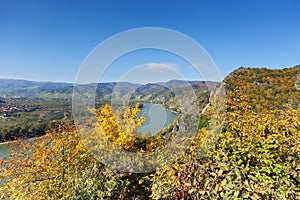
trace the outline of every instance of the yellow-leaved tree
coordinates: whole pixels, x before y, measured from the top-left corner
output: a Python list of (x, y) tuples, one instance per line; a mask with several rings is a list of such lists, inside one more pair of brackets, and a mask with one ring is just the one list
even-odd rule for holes
[[(179, 159), (174, 165), (166, 167), (156, 172), (152, 179), (152, 198), (155, 199), (297, 199), (300, 195), (299, 185), (300, 175), (300, 147), (299, 143), (300, 135), (300, 107), (294, 109), (288, 104), (284, 105), (284, 110), (275, 109), (262, 112), (255, 112), (249, 102), (249, 97), (245, 94), (238, 90), (233, 90), (228, 93), (227, 100), (227, 109), (224, 128), (209, 152), (203, 158), (197, 155), (189, 154)], [(207, 137), (207, 129), (203, 128), (199, 133), (200, 138)], [(193, 150), (202, 145), (203, 141), (199, 138), (199, 142)]]
[(75, 177), (75, 172), (85, 168), (92, 158), (86, 150), (78, 137), (77, 132), (71, 124), (63, 124), (59, 122), (56, 122), (53, 128), (47, 132), (45, 136), (40, 137), (29, 140), (24, 140), (13, 142), (10, 146), (10, 156), (0, 161), (2, 170), (1, 175), (2, 187), (0, 187), (0, 193), (2, 198), (19, 199), (42, 199), (46, 197), (53, 197), (62, 198), (65, 194), (64, 188), (66, 188), (67, 179), (71, 179)]
[[(145, 187), (138, 183), (141, 175), (136, 175), (109, 169), (102, 164), (101, 160), (97, 160), (89, 153), (79, 135), (73, 123), (63, 123), (56, 121), (52, 126), (45, 136), (40, 137), (29, 140), (21, 140), (11, 144), (10, 153), (9, 157), (0, 161), (0, 199), (105, 199), (109, 198), (118, 199), (128, 198), (133, 194), (137, 196), (140, 193), (145, 193)], [(95, 132), (100, 135), (99, 138), (103, 138), (103, 134), (111, 142), (121, 148), (127, 150), (134, 151), (141, 149), (137, 140), (145, 140), (144, 138), (135, 136), (136, 130), (146, 118), (142, 117), (137, 118), (139, 111), (139, 106), (132, 107), (123, 107), (123, 112), (119, 111), (113, 114), (111, 106), (106, 105), (97, 110), (92, 110), (96, 115), (98, 120), (95, 124)]]
[(125, 150), (134, 151), (138, 150), (139, 147), (135, 140), (144, 140), (144, 138), (137, 130), (138, 126), (139, 128), (145, 120), (144, 116), (137, 117), (139, 113), (139, 104), (136, 104), (134, 108), (123, 106), (123, 109), (113, 111), (113, 109), (110, 105), (106, 104), (98, 110), (91, 110), (96, 114), (98, 121), (94, 125), (96, 128), (97, 135), (98, 137), (101, 133), (104, 134), (107, 139), (115, 145)]

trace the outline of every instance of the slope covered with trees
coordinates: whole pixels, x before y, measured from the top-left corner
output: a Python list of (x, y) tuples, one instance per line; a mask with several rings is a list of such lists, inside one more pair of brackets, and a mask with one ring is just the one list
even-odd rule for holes
[(291, 68), (287, 68), (279, 70), (272, 70), (264, 68), (245, 68), (241, 67), (229, 75), (225, 80), (227, 84), (228, 89), (242, 92), (244, 96), (247, 95), (249, 103), (251, 104), (252, 108), (257, 111), (261, 111), (265, 109), (269, 110), (280, 109), (284, 109), (284, 104), (288, 103), (295, 108), (299, 105), (300, 99), (299, 90), (300, 88), (296, 86), (299, 82), (300, 70), (300, 65)]
[[(300, 92), (297, 86), (298, 77), (300, 66), (295, 66), (294, 68), (281, 70), (251, 69), (240, 68), (232, 73), (224, 80), (227, 89), (225, 122), (222, 132), (216, 141), (211, 147), (211, 151), (205, 157), (199, 157), (199, 151), (193, 151), (179, 159), (174, 165), (157, 171), (154, 175), (152, 189), (152, 197), (156, 199), (164, 198), (171, 199), (288, 199), (298, 199), (300, 195), (300, 145), (299, 141), (300, 135), (300, 113), (299, 102)], [(205, 145), (203, 141), (209, 129), (205, 127), (198, 131), (200, 139), (192, 149), (198, 149)], [(211, 110), (207, 110), (206, 117), (212, 116)]]

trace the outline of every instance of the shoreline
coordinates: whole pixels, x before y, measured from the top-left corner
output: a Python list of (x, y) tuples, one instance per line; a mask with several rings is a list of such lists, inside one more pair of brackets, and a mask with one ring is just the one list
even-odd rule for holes
[[(13, 141), (1, 142), (0, 145), (10, 144), (12, 143), (16, 143), (23, 140), (11, 140)], [(43, 136), (39, 136), (28, 138), (27, 138), (24, 140), (30, 141), (35, 139), (38, 138), (45, 136), (46, 135), (41, 135)]]
[(172, 110), (168, 109), (163, 105), (165, 104), (148, 103), (141, 103), (141, 105), (146, 104), (157, 105), (161, 106), (166, 110), (173, 113), (174, 114), (180, 115), (179, 114), (179, 112)]

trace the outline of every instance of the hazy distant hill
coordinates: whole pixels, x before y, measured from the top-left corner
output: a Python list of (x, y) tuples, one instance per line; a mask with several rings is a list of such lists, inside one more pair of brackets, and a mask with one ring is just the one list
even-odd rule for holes
[(202, 94), (205, 93), (209, 93), (211, 89), (215, 88), (215, 87), (219, 84), (215, 82), (193, 81), (171, 80), (171, 81), (164, 83), (151, 83), (143, 85), (140, 86), (132, 95), (132, 99), (134, 100), (161, 103), (165, 103), (173, 100), (173, 99), (176, 95), (175, 93), (179, 94), (183, 94), (188, 90), (192, 89), (198, 97), (203, 96)]
[(7, 79), (0, 79), (0, 96), (4, 96), (4, 95), (8, 97), (18, 96), (23, 97), (29, 97), (33, 95), (51, 90), (53, 90), (73, 85), (69, 83), (45, 82), (29, 81), (25, 80)]
[[(187, 86), (191, 86), (196, 93), (210, 90), (215, 87), (218, 83), (214, 82), (192, 81), (173, 80), (165, 83), (151, 83), (143, 85), (126, 82), (116, 83), (118, 82), (97, 83), (96, 96), (99, 99), (107, 100), (111, 99), (112, 92), (115, 96), (124, 97), (128, 94), (132, 101), (133, 100), (148, 101), (152, 101), (156, 99), (160, 99), (164, 98), (166, 100), (174, 95), (171, 90), (175, 88), (178, 89), (185, 90)], [(73, 91), (73, 84), (67, 83), (45, 82), (39, 82), (23, 80), (5, 79), (0, 79), (0, 96), (13, 97), (20, 97), (52, 99), (71, 99)], [(84, 92), (90, 87), (95, 87), (95, 83), (81, 85), (77, 88)]]

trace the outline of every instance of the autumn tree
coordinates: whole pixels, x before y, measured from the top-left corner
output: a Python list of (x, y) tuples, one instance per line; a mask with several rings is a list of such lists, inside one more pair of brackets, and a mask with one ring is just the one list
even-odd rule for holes
[[(1, 160), (0, 165), (2, 169), (1, 174), (2, 187), (0, 189), (1, 198), (20, 199), (66, 199), (77, 198), (81, 199), (100, 198), (117, 198), (121, 199), (134, 191), (133, 187), (142, 191), (143, 186), (139, 186), (139, 181), (142, 175), (133, 175), (105, 167), (100, 160), (96, 160), (85, 147), (74, 125), (70, 123), (57, 121), (51, 124), (51, 129), (47, 131), (46, 135), (30, 140), (22, 140), (11, 144), (10, 155), (8, 158)], [(135, 137), (131, 132), (141, 125), (144, 117), (136, 118), (139, 111), (138, 105), (133, 108), (128, 107), (124, 107), (125, 110), (122, 116), (113, 117), (112, 111), (110, 106), (106, 105), (98, 110), (93, 110), (97, 116), (99, 121), (95, 124), (96, 130), (100, 135), (104, 133), (105, 137), (121, 148), (128, 150), (135, 150), (139, 148), (135, 143)], [(127, 128), (126, 132), (120, 128), (117, 122), (125, 124)]]
[(300, 175), (299, 171), (300, 157), (300, 148), (299, 144), (300, 130), (300, 108), (294, 109), (288, 104), (282, 106), (286, 109), (263, 110), (265, 112), (256, 112), (252, 107), (247, 93), (239, 89), (233, 89), (228, 92), (226, 107), (227, 105), (226, 119), (224, 128), (218, 139), (214, 144), (208, 154), (199, 158), (199, 150), (204, 143), (200, 138), (205, 138), (207, 134), (207, 128), (201, 128), (199, 135), (199, 140), (192, 147), (191, 152), (178, 159), (174, 165), (168, 166), (157, 171), (152, 179), (152, 199), (159, 199), (249, 199), (296, 199), (300, 196), (299, 183)]

